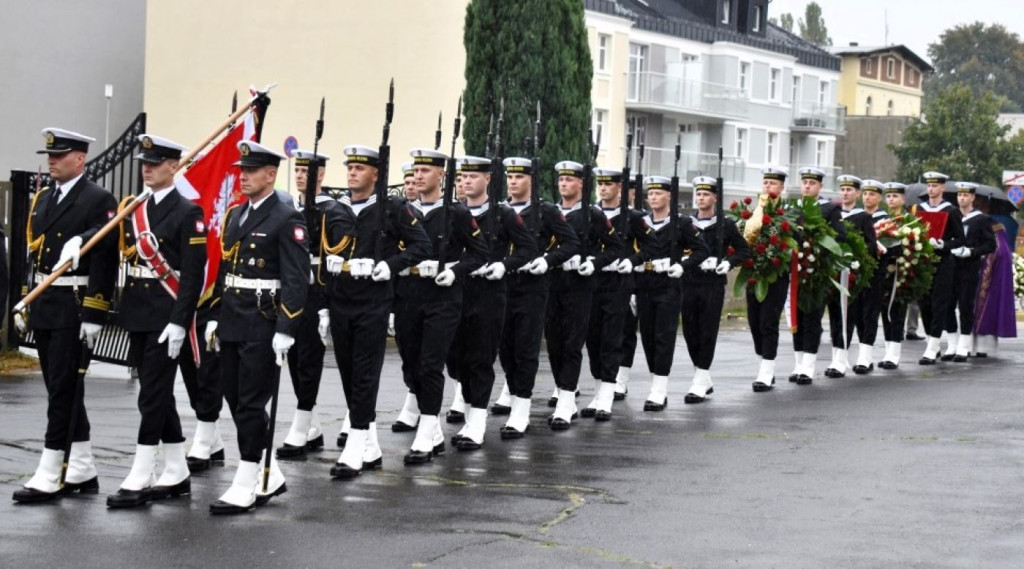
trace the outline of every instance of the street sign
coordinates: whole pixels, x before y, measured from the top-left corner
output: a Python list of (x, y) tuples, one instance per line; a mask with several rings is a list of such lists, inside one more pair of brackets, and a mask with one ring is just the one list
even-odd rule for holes
[(1008, 188), (1007, 195), (1009, 200), (1015, 205), (1020, 205), (1024, 200), (1024, 188), (1019, 185), (1014, 185)]
[(293, 136), (288, 136), (284, 142), (284, 151), (287, 157), (292, 158), (294, 151), (298, 149), (298, 143), (297, 139)]
[(1002, 186), (1024, 185), (1024, 171), (1003, 171), (1002, 178)]

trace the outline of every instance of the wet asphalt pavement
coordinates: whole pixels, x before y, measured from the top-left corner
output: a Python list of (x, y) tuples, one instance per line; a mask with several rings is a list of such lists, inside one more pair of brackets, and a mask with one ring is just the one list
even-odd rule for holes
[[(401, 460), (414, 436), (389, 431), (404, 398), (397, 354), (392, 346), (385, 365), (378, 413), (385, 468), (349, 481), (332, 481), (327, 473), (340, 452), (333, 445), (345, 408), (336, 369), (326, 371), (319, 401), (328, 447), (304, 463), (282, 462), (289, 492), (251, 514), (231, 518), (210, 517), (207, 506), (229, 486), (237, 456), (230, 419), (223, 419), (229, 464), (192, 477), (193, 496), (132, 511), (107, 511), (104, 497), (115, 491), (130, 467), (138, 419), (135, 403), (137, 389), (124, 368), (94, 363), (85, 388), (101, 485), (100, 495), (74, 497), (39, 506), (16, 506), (8, 497), (33, 473), (42, 444), (46, 395), (39, 374), (0, 379), (0, 566), (7, 567), (527, 567), (1024, 567), (1024, 340), (1002, 341), (1000, 358), (926, 367), (915, 364), (924, 343), (907, 341), (900, 370), (834, 380), (817, 377), (813, 386), (800, 387), (785, 381), (792, 364), (789, 338), (784, 333), (775, 391), (755, 395), (749, 386), (756, 371), (748, 332), (732, 331), (722, 333), (713, 374), (716, 391), (704, 405), (682, 404), (693, 369), (679, 337), (667, 409), (659, 414), (642, 412), (649, 381), (639, 353), (628, 400), (615, 403), (613, 421), (601, 424), (583, 418), (568, 432), (553, 433), (546, 425), (546, 400), (553, 384), (546, 362), (542, 362), (529, 433), (520, 441), (500, 441), (501, 417), (490, 417), (484, 450), (472, 453), (449, 452), (426, 466), (404, 467)], [(295, 402), (287, 372), (283, 373), (277, 444), (286, 433)], [(178, 407), (190, 436), (195, 422), (179, 380)], [(588, 403), (593, 384), (585, 372), (580, 407)], [(827, 344), (819, 355), (818, 375), (827, 364)], [(444, 425), (449, 437), (458, 427)]]

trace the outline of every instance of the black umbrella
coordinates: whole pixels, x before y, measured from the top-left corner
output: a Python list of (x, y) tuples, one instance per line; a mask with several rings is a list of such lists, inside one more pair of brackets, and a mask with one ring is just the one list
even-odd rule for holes
[[(1007, 195), (1001, 188), (985, 185), (979, 185), (976, 190), (976, 196), (988, 198), (990, 214), (1004, 214), (1011, 215), (1017, 210), (1017, 206), (1010, 201)], [(917, 204), (927, 200), (927, 185), (923, 183), (915, 183), (907, 186), (906, 195), (906, 201), (907, 205)], [(957, 189), (953, 182), (947, 182), (943, 193), (946, 200), (956, 205), (956, 199)]]

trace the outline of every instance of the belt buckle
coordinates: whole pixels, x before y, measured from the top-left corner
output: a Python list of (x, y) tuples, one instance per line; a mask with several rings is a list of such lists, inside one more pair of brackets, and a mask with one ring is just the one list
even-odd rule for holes
[(150, 245), (153, 251), (152, 255), (146, 256), (143, 251), (142, 248), (138, 247), (136, 249), (140, 258), (147, 262), (154, 258), (159, 252), (159, 242), (153, 233), (147, 230), (140, 233), (137, 237), (137, 241), (145, 240), (148, 245)]

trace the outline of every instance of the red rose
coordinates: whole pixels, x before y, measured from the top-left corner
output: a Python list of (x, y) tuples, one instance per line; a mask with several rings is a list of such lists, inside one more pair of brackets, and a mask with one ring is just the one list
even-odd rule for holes
[(857, 279), (856, 275), (854, 273), (850, 273), (849, 275), (849, 279), (850, 283), (852, 283), (856, 281)]
[(788, 246), (787, 242), (783, 241), (782, 243), (781, 241), (780, 248), (783, 252), (784, 251), (788, 250), (789, 244)]
[(750, 211), (748, 210), (743, 210), (740, 215), (742, 219), (749, 219), (752, 215)]
[(778, 236), (773, 234), (770, 238), (770, 243), (773, 245), (778, 245), (780, 240)]
[(810, 266), (810, 262), (806, 259), (804, 259), (800, 261), (800, 265), (804, 268), (808, 268)]
[(766, 250), (766, 245), (762, 243), (757, 245), (756, 252), (759, 254), (764, 254)]
[(788, 221), (783, 221), (781, 225), (781, 230), (784, 232), (788, 232), (791, 230), (791, 226)]
[(747, 268), (752, 268), (755, 266), (755, 262), (753, 259), (749, 258), (744, 261), (744, 266)]
[(726, 252), (728, 256), (731, 256), (735, 254), (735, 251), (733, 247), (732, 246), (728, 246)]
[(777, 216), (778, 215), (783, 215), (784, 213), (784, 209), (780, 207), (776, 209)]
[(751, 277), (753, 278), (749, 278), (747, 282), (750, 285), (756, 285), (758, 281), (756, 280), (758, 279)]
[(781, 265), (782, 261), (777, 257), (776, 257), (771, 260), (771, 262), (774, 267), (778, 267)]
[(913, 233), (911, 233), (907, 235), (908, 241), (913, 242), (915, 239), (915, 237)]
[(752, 198), (748, 196), (743, 199), (744, 204), (746, 204), (748, 205), (752, 203)]
[(772, 217), (766, 214), (763, 217), (762, 222), (765, 226), (772, 223)]
[(738, 209), (739, 205), (738, 202), (734, 201), (730, 204), (730, 210), (734, 210)]

